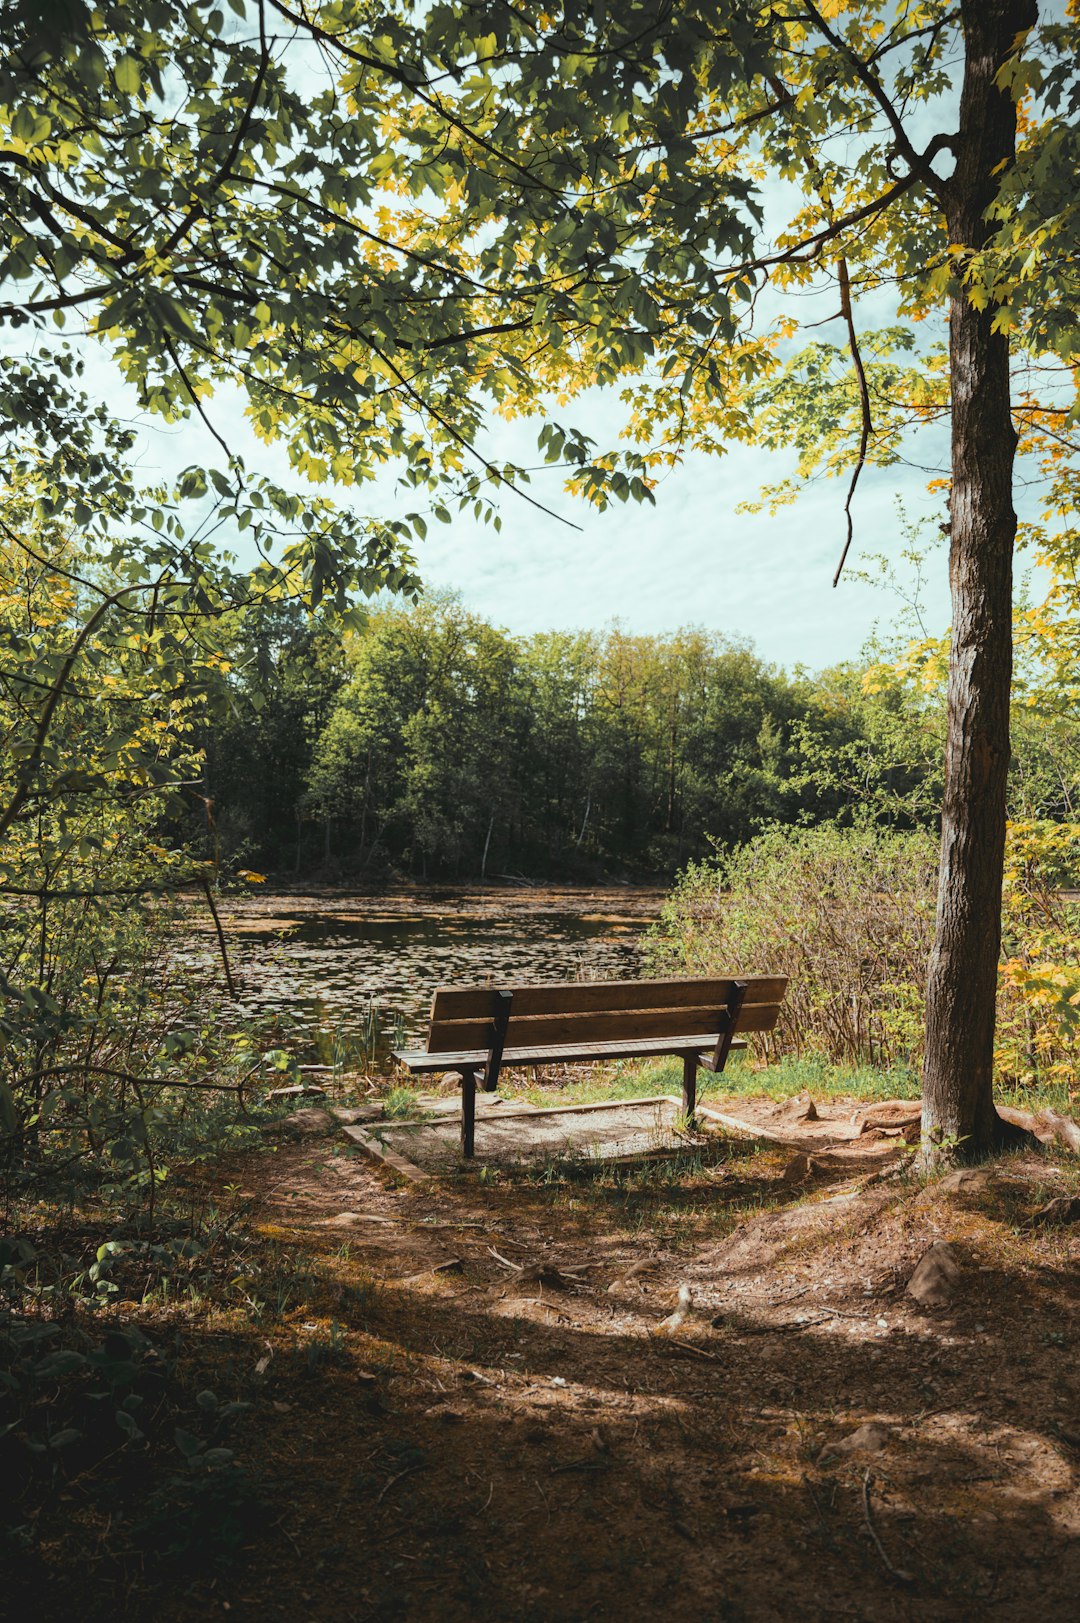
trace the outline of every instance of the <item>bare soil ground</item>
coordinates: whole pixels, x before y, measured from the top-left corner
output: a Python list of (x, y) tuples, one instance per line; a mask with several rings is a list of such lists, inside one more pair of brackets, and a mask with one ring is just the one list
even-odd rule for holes
[[(333, 1140), (298, 1144), (234, 1169), (262, 1237), (302, 1259), (309, 1281), (304, 1300), (267, 1332), (234, 1321), (212, 1331), (248, 1369), (264, 1359), (258, 1420), (243, 1447), (264, 1485), (268, 1506), (242, 1576), (192, 1594), (158, 1615), (187, 1619), (228, 1607), (241, 1615), (322, 1619), (623, 1618), (1027, 1618), (1074, 1615), (1080, 1588), (1080, 1273), (1080, 1227), (1023, 1225), (1054, 1195), (1077, 1193), (1076, 1162), (1036, 1153), (931, 1184), (883, 1173), (882, 1140), (871, 1130), (863, 1162), (850, 1142), (839, 1166), (792, 1149), (713, 1141), (683, 1165), (618, 1175), (589, 1167), (469, 1173), (402, 1187)], [(961, 1268), (945, 1306), (924, 1308), (905, 1289), (917, 1261), (936, 1240), (952, 1245)], [(804, 1105), (763, 1102), (760, 1113), (805, 1133)]]
[[(806, 1101), (709, 1101), (792, 1140), (772, 1145), (713, 1135), (677, 1160), (623, 1169), (571, 1162), (461, 1170), (417, 1183), (375, 1167), (340, 1136), (296, 1140), (189, 1175), (251, 1237), (242, 1268), (199, 1313), (180, 1308), (188, 1383), (252, 1402), (233, 1444), (259, 1495), (240, 1563), (218, 1576), (177, 1581), (112, 1599), (110, 1615), (186, 1622), (218, 1616), (327, 1620), (618, 1619), (1017, 1619), (1075, 1616), (1080, 1584), (1080, 1224), (1030, 1221), (1052, 1199), (1080, 1195), (1080, 1162), (1037, 1151), (929, 1183), (903, 1172), (905, 1105), (867, 1117), (856, 1101), (834, 1102), (808, 1122)], [(906, 1289), (915, 1266), (934, 1242), (948, 1242), (959, 1266), (938, 1307), (922, 1306)], [(147, 1310), (147, 1330), (161, 1336), (161, 1306)]]

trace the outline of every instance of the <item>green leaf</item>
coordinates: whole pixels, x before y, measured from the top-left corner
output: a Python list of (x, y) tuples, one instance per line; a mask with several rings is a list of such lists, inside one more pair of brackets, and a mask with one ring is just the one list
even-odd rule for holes
[(126, 95), (133, 96), (138, 95), (142, 82), (142, 65), (138, 57), (127, 53), (118, 59), (113, 70), (115, 81), (119, 90)]

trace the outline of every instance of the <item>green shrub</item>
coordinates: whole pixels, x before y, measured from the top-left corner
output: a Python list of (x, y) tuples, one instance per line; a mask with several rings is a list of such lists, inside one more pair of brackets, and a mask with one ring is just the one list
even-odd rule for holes
[(836, 1064), (867, 1062), (881, 1066), (917, 1064), (922, 1040), (924, 981), (933, 928), (937, 840), (924, 831), (906, 833), (828, 825), (811, 828), (773, 827), (744, 846), (689, 867), (679, 880), (647, 942), (648, 964), (659, 973), (697, 975), (738, 972), (787, 974), (790, 984), (776, 1032), (755, 1041), (769, 1055), (816, 1053)]
[[(679, 881), (647, 943), (648, 963), (661, 974), (720, 975), (734, 972), (787, 974), (790, 982), (777, 1030), (754, 1042), (772, 1059), (781, 1054), (819, 1056), (834, 1064), (918, 1068), (922, 1057), (925, 981), (934, 920), (938, 841), (928, 833), (824, 825), (813, 828), (774, 827), (745, 846), (689, 867)], [(1011, 1096), (1028, 1088), (1050, 1089), (1066, 1105), (1074, 1097), (1080, 1054), (1080, 910), (1075, 887), (1080, 866), (1080, 825), (1018, 820), (1009, 829), (1005, 868), (996, 1055), (998, 1080)]]

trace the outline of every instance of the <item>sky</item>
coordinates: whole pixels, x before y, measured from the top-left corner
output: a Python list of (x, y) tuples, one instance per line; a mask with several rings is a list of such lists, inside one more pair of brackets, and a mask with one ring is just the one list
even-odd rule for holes
[[(600, 514), (562, 493), (557, 474), (535, 478), (531, 490), (561, 514), (583, 526), (579, 534), (510, 496), (503, 501), (503, 534), (460, 517), (450, 526), (432, 525), (420, 561), (430, 583), (458, 587), (469, 605), (516, 631), (603, 625), (617, 618), (628, 631), (660, 632), (695, 623), (750, 641), (769, 662), (817, 668), (857, 656), (875, 619), (893, 613), (888, 597), (849, 576), (835, 591), (831, 584), (846, 533), (843, 488), (836, 480), (813, 484), (796, 503), (775, 513), (739, 513), (740, 504), (756, 497), (763, 484), (789, 473), (792, 460), (736, 445), (723, 457), (694, 456), (661, 481), (654, 507), (627, 503)], [(902, 489), (911, 514), (926, 509), (925, 478), (895, 471), (868, 479), (858, 498), (856, 548), (897, 552), (900, 544), (895, 498)], [(934, 617), (940, 628), (949, 622), (944, 556), (942, 588)], [(600, 400), (595, 415), (618, 422), (617, 402)], [(529, 461), (527, 442), (518, 452)]]

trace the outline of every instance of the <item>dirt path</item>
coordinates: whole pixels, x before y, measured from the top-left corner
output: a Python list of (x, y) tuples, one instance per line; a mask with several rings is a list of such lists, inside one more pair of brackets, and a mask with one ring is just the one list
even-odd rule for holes
[[(1080, 1227), (1020, 1227), (1052, 1195), (1077, 1193), (1076, 1162), (1038, 1155), (926, 1188), (905, 1178), (866, 1182), (864, 1166), (792, 1166), (797, 1150), (718, 1143), (694, 1160), (635, 1174), (577, 1170), (465, 1175), (401, 1188), (335, 1138), (238, 1161), (220, 1181), (223, 1202), (243, 1205), (259, 1245), (243, 1287), (249, 1306), (207, 1328), (205, 1355), (257, 1399), (237, 1447), (262, 1488), (263, 1507), (241, 1575), (199, 1587), (160, 1616), (187, 1620), (216, 1614), (319, 1619), (853, 1618), (914, 1619), (1071, 1616), (1080, 1590), (1080, 1273)], [(915, 1264), (935, 1240), (951, 1243), (960, 1267), (945, 1306), (923, 1308), (905, 1289)]]

